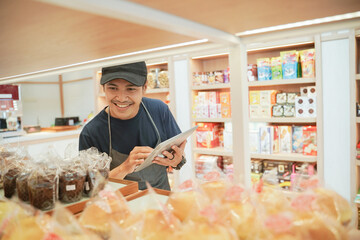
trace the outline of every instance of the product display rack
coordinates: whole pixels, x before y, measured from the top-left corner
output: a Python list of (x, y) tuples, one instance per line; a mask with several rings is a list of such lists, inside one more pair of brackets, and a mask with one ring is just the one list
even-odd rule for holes
[[(162, 100), (164, 102), (169, 103), (170, 101), (168, 94), (170, 93), (170, 89), (169, 87), (163, 88), (160, 87), (158, 81), (155, 88), (150, 88), (148, 85), (146, 92), (144, 96), (146, 97), (158, 99)], [(164, 71), (168, 71), (168, 64), (166, 61), (162, 62), (147, 61), (147, 63), (148, 75), (153, 69), (157, 69), (159, 71), (157, 72)], [(170, 86), (170, 78), (168, 74), (169, 84)]]
[[(321, 125), (320, 119), (322, 119), (321, 114), (321, 103), (319, 100), (322, 91), (321, 86), (321, 73), (317, 72), (321, 65), (321, 60), (319, 47), (319, 43), (314, 36), (310, 36), (305, 40), (307, 41), (301, 40), (297, 43), (295, 38), (288, 41), (285, 40), (280, 43), (278, 42), (273, 46), (268, 43), (262, 47), (261, 44), (247, 46), (247, 64), (257, 64), (257, 59), (262, 58), (280, 57), (280, 52), (295, 50), (299, 51), (309, 49), (315, 49), (315, 67), (316, 65), (315, 77), (311, 78), (282, 79), (276, 80), (254, 81), (247, 82), (249, 92), (252, 91), (275, 90), (282, 92), (300, 92), (300, 87), (306, 87), (315, 86), (318, 94), (317, 97), (317, 116), (309, 118), (285, 117), (268, 117), (264, 118), (254, 117), (250, 117), (250, 111), (249, 114), (249, 127), (253, 123), (265, 123), (269, 126), (308, 126), (310, 125), (315, 126), (319, 129)], [(316, 163), (318, 169), (319, 177), (322, 178), (322, 160), (320, 159), (323, 154), (321, 151), (322, 139), (321, 131), (317, 130), (317, 136), (318, 152), (317, 156), (309, 156), (297, 153), (278, 153), (270, 154), (250, 153), (250, 158), (255, 159), (296, 162), (311, 163)]]
[[(190, 72), (189, 83), (191, 91), (191, 104), (194, 104), (194, 100), (199, 91), (204, 92), (204, 91), (215, 92), (230, 92), (231, 84), (231, 78), (229, 83), (218, 83), (208, 84), (194, 85), (193, 80), (193, 74), (196, 72), (210, 72), (226, 70), (229, 66), (229, 53), (221, 53), (217, 54), (199, 57), (197, 56), (192, 57), (190, 61)], [(196, 133), (192, 137), (193, 147), (192, 145), (193, 160), (194, 158), (193, 164), (195, 165), (196, 158), (200, 155), (210, 155), (232, 157), (233, 155), (232, 150), (226, 149), (224, 147), (204, 148), (200, 148), (196, 146)], [(229, 118), (196, 118), (193, 116), (190, 121), (194, 127), (198, 123), (223, 123), (232, 121), (231, 117)]]

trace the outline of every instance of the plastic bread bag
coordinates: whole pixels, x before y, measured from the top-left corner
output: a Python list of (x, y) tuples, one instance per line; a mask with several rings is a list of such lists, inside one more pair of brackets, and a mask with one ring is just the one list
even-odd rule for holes
[(151, 186), (147, 182), (147, 194), (133, 200), (129, 202), (129, 206), (136, 206), (136, 211), (133, 211), (133, 215), (128, 218), (124, 223), (123, 227), (128, 234), (136, 239), (156, 240), (159, 239), (170, 239), (179, 228), (180, 222), (172, 213), (167, 207), (165, 203), (165, 199), (160, 198), (160, 195), (155, 193)]
[(86, 206), (79, 219), (80, 225), (89, 230), (95, 233), (102, 238), (107, 239), (110, 237), (111, 227), (111, 223), (113, 222), (119, 226), (123, 225), (125, 220), (131, 215), (131, 213), (126, 201), (119, 191), (115, 191), (108, 183), (102, 190), (97, 191), (97, 189), (101, 189), (101, 184), (98, 185), (99, 188), (95, 187), (93, 192), (98, 192), (98, 194), (87, 202)]
[(61, 202), (70, 203), (78, 201), (82, 199), (83, 192), (86, 175), (86, 169), (83, 164), (80, 157), (73, 157), (69, 159), (65, 159), (60, 163), (59, 178), (59, 199)]
[(71, 240), (75, 239), (79, 240), (83, 239), (94, 240), (98, 240), (102, 239), (95, 234), (87, 230), (81, 226), (74, 215), (70, 212), (61, 204), (57, 203), (53, 212), (51, 218), (49, 225), (49, 230), (46, 237), (49, 237), (49, 239), (54, 239)]
[(25, 202), (29, 202), (29, 193), (28, 180), (30, 175), (33, 170), (34, 164), (32, 160), (31, 159), (27, 161), (23, 161), (23, 164), (18, 175), (16, 179), (16, 190), (17, 196), (21, 201)]

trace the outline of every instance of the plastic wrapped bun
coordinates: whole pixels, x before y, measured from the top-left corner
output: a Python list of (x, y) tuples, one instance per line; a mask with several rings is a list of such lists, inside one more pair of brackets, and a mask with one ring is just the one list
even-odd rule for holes
[(35, 207), (41, 210), (48, 210), (54, 207), (55, 203), (58, 199), (58, 180), (57, 169), (49, 169), (47, 165), (39, 165), (30, 175), (28, 179), (29, 195), (30, 203)]
[(3, 235), (2, 240), (9, 240), (30, 239), (44, 239), (46, 233), (43, 229), (39, 224), (36, 218), (37, 217), (29, 216), (24, 218), (18, 219), (15, 221), (11, 221), (7, 226), (5, 230)]

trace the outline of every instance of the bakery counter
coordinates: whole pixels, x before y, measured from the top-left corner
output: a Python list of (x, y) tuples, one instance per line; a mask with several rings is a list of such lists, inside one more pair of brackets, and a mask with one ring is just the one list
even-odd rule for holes
[(64, 156), (64, 152), (66, 147), (70, 144), (75, 144), (77, 147), (79, 136), (81, 132), (81, 127), (80, 129), (66, 131), (56, 132), (48, 132), (44, 131), (36, 133), (24, 134), (24, 135), (7, 138), (0, 138), (1, 145), (12, 147), (26, 147), (30, 155), (34, 155), (43, 152), (45, 152), (47, 148), (51, 146), (55, 147), (56, 151), (60, 156)]

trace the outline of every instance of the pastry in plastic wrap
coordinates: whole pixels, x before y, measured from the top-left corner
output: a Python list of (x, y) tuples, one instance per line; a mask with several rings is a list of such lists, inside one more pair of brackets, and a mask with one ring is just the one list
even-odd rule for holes
[(6, 198), (10, 198), (15, 194), (16, 186), (16, 179), (20, 172), (20, 169), (18, 168), (9, 168), (5, 173), (3, 177), (4, 195)]
[(100, 192), (98, 197), (93, 199), (89, 202), (87, 204), (84, 210), (79, 219), (79, 223), (84, 227), (89, 230), (97, 234), (103, 238), (108, 238), (110, 234), (111, 226), (111, 222), (115, 222), (117, 224), (121, 226), (124, 222), (130, 215), (130, 211), (128, 207), (124, 198), (118, 193), (114, 192), (107, 187)]
[(59, 175), (59, 200), (63, 202), (69, 203), (78, 201), (82, 199), (82, 195), (84, 187), (85, 177), (85, 172), (86, 174), (85, 168), (80, 167), (82, 166), (77, 166), (73, 167), (70, 165), (68, 165), (64, 167)]
[(31, 205), (39, 209), (44, 210), (49, 210), (53, 208), (55, 203), (58, 199), (58, 178), (56, 170), (50, 171), (49, 171), (42, 168), (34, 170), (29, 177), (28, 181), (29, 193), (29, 198)]
[(40, 226), (36, 218), (31, 216), (27, 216), (29, 217), (15, 219), (17, 220), (15, 221), (10, 221), (7, 225), (4, 231), (4, 236), (3, 234), (2, 240), (9, 240), (30, 239), (34, 240), (37, 239), (44, 239), (44, 238), (46, 234), (44, 230), (43, 231), (43, 226)]
[(26, 172), (25, 170), (25, 172), (21, 172), (18, 176), (16, 180), (16, 189), (17, 195), (19, 199), (25, 202), (28, 202), (29, 200), (29, 192), (28, 183), (28, 179), (30, 175), (30, 172)]
[(183, 192), (172, 192), (167, 201), (167, 204), (169, 208), (172, 212), (179, 220), (184, 221), (188, 216), (191, 211), (197, 211), (197, 205), (196, 203), (198, 198), (202, 197), (198, 192), (192, 191), (185, 191)]

